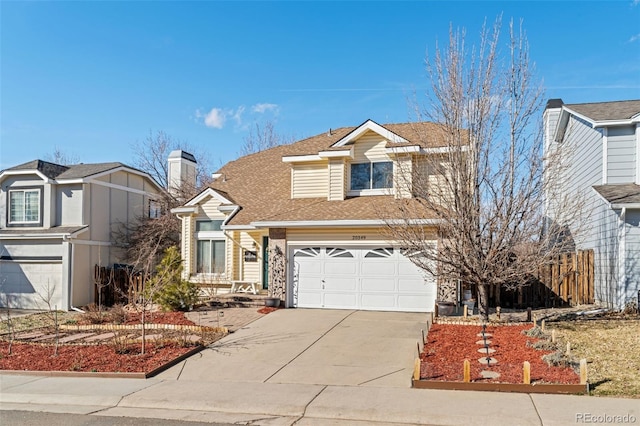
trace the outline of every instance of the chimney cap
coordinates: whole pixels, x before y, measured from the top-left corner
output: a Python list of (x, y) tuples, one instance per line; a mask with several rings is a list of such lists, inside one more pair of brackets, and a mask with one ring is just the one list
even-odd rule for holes
[(553, 99), (549, 99), (547, 102), (545, 109), (550, 109), (561, 108), (564, 104), (563, 100), (560, 98), (555, 98)]
[(184, 159), (190, 161), (194, 163), (198, 163), (197, 162), (195, 158), (192, 154), (182, 150), (172, 150), (168, 157), (169, 160), (176, 159)]

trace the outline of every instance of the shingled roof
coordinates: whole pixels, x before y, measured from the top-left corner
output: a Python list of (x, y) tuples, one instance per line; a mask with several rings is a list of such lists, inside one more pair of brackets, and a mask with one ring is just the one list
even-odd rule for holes
[(611, 184), (594, 186), (593, 188), (604, 198), (611, 204), (640, 204), (640, 185), (630, 183), (626, 184)]
[(40, 172), (50, 179), (64, 180), (65, 179), (77, 179), (89, 177), (101, 173), (123, 167), (143, 173), (144, 172), (119, 162), (95, 163), (69, 165), (67, 166), (41, 160), (38, 159), (3, 170), (6, 171), (23, 171), (36, 170)]
[[(284, 145), (242, 157), (225, 165), (217, 172), (224, 175), (224, 179), (219, 179), (210, 186), (215, 190), (222, 191), (231, 196), (242, 209), (230, 220), (229, 225), (247, 225), (256, 221), (305, 221), (328, 220), (375, 220), (381, 218), (381, 213), (398, 204), (405, 203), (417, 203), (416, 200), (407, 199), (397, 200), (392, 196), (371, 196), (355, 197), (337, 201), (328, 201), (326, 197), (291, 199), (291, 166), (281, 160), (285, 156), (310, 155), (330, 149), (332, 145), (352, 132), (357, 127), (343, 127), (288, 145)], [(435, 147), (444, 145), (440, 126), (432, 123), (405, 123), (382, 125), (387, 129), (406, 139), (410, 145), (417, 145), (425, 147)], [(425, 211), (421, 218), (429, 218), (429, 214)]]
[(565, 104), (565, 107), (575, 112), (585, 116), (595, 121), (621, 120), (634, 118), (640, 114), (640, 100), (627, 100), (625, 101), (619, 101), (592, 103), (572, 104)]

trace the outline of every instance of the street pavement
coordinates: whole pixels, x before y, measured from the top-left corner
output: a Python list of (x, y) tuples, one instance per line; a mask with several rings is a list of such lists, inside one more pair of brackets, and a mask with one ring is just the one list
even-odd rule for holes
[(0, 425), (9, 424), (18, 411), (61, 413), (114, 418), (149, 418), (194, 422), (269, 425), (384, 425), (407, 424), (448, 425), (570, 425), (596, 423), (617, 424), (640, 424), (640, 400), (581, 396), (426, 390), (409, 388), (412, 366), (421, 329), (426, 326), (426, 314), (296, 309), (276, 311), (251, 323), (188, 360), (151, 379), (52, 377), (40, 375), (0, 375)]

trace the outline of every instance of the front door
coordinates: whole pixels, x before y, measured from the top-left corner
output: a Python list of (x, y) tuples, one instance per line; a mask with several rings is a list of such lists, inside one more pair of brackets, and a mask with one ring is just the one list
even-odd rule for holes
[(262, 271), (262, 277), (263, 289), (268, 289), (268, 279), (269, 273), (268, 268), (269, 260), (268, 262), (269, 256), (269, 236), (263, 236), (262, 243), (262, 256), (263, 260)]

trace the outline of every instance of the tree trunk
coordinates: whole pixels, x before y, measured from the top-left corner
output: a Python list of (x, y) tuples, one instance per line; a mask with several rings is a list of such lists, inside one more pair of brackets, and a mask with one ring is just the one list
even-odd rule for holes
[(488, 284), (478, 284), (478, 306), (480, 318), (484, 321), (489, 321), (489, 312)]

